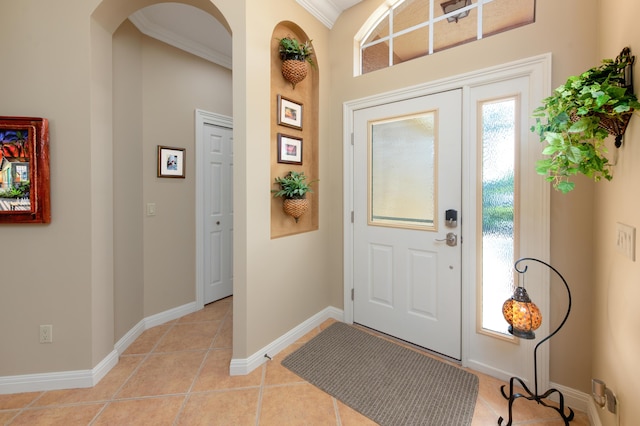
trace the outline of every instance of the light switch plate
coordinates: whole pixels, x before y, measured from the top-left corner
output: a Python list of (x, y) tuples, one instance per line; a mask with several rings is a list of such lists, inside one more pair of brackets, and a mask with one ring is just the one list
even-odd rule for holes
[(636, 233), (635, 227), (623, 224), (619, 222), (616, 225), (616, 246), (617, 250), (633, 261), (635, 261)]

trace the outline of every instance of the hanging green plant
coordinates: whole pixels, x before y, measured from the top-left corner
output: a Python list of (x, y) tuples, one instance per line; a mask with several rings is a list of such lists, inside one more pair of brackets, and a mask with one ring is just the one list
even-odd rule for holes
[(293, 89), (295, 89), (296, 84), (303, 80), (307, 75), (307, 62), (314, 68), (316, 67), (313, 57), (313, 48), (310, 41), (300, 42), (296, 39), (291, 37), (278, 38), (279, 54), (282, 61), (282, 74), (284, 78), (292, 84)]
[(281, 190), (273, 190), (270, 192), (274, 193), (274, 197), (281, 197), (295, 199), (305, 198), (307, 193), (312, 193), (311, 184), (318, 180), (310, 181), (308, 182), (304, 172), (299, 172), (291, 171), (283, 177), (276, 177), (274, 182), (280, 186)]
[(296, 224), (300, 218), (309, 208), (309, 204), (305, 194), (313, 192), (311, 184), (319, 180), (309, 181), (303, 172), (290, 171), (286, 176), (275, 178), (275, 183), (279, 185), (281, 189), (271, 191), (274, 197), (284, 197), (283, 208), (286, 214), (294, 217)]
[(543, 105), (534, 110), (535, 125), (530, 129), (540, 136), (540, 141), (547, 144), (542, 153), (550, 158), (538, 161), (536, 170), (559, 191), (566, 193), (574, 189), (575, 185), (570, 179), (580, 172), (597, 182), (602, 179), (611, 180), (611, 164), (608, 160), (605, 139), (610, 135), (616, 135), (616, 146), (620, 146), (623, 135), (633, 111), (640, 108), (640, 104), (633, 92), (630, 74), (635, 57), (630, 55), (630, 48), (625, 48), (615, 60), (605, 59), (600, 66), (592, 68), (577, 76), (570, 76), (566, 83), (554, 90), (553, 95), (543, 100)]

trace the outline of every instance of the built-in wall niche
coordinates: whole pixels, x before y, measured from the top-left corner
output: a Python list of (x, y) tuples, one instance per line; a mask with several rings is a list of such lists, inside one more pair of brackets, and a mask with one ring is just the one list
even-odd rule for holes
[(298, 219), (284, 212), (283, 199), (271, 197), (271, 239), (317, 230), (319, 226), (319, 183), (318, 110), (319, 75), (320, 67), (317, 56), (313, 55), (314, 66), (306, 62), (307, 72), (305, 78), (293, 84), (284, 77), (282, 69), (283, 61), (280, 55), (279, 40), (286, 37), (293, 38), (302, 43), (312, 40), (301, 28), (290, 22), (282, 22), (274, 29), (271, 42), (271, 119), (270, 150), (271, 190), (279, 190), (280, 186), (274, 182), (277, 177), (283, 178), (292, 171), (296, 173), (304, 173), (312, 188), (313, 192), (306, 194), (309, 207)]

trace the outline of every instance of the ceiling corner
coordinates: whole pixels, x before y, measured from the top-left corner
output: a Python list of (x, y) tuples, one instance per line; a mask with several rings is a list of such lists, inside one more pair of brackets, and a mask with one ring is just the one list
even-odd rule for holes
[(330, 0), (296, 0), (299, 4), (315, 17), (328, 28), (331, 29), (342, 11)]

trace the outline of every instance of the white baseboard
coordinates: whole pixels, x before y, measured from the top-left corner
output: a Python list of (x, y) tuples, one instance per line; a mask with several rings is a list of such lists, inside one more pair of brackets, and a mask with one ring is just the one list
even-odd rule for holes
[[(555, 388), (563, 394), (564, 398), (565, 406), (571, 407), (572, 409), (581, 411), (586, 413), (588, 408), (589, 401), (591, 400), (591, 396), (585, 393), (556, 383), (550, 382), (550, 388)], [(555, 393), (552, 395), (550, 395), (550, 399), (556, 402), (560, 402), (559, 401)]]
[(195, 301), (184, 305), (147, 317), (144, 319), (145, 325), (145, 329), (151, 328), (179, 318), (186, 315), (197, 311), (203, 307), (201, 305), (198, 309), (196, 302)]
[[(475, 371), (485, 374), (503, 381), (508, 382), (513, 375), (509, 372), (504, 370), (499, 369), (493, 366), (470, 359), (463, 366)], [(529, 382), (523, 379), (524, 383), (529, 387)]]
[(0, 377), (0, 394), (5, 394), (51, 390), (77, 388), (85, 388), (93, 386), (93, 376), (91, 370), (75, 370), (77, 371), (56, 372), (52, 373), (32, 374)]
[(328, 307), (297, 326), (277, 339), (256, 352), (247, 358), (243, 359), (236, 358), (231, 360), (230, 367), (230, 375), (234, 376), (248, 374), (268, 360), (267, 355), (272, 358), (281, 351), (330, 318), (343, 322), (344, 314), (342, 310), (332, 307)]
[(602, 426), (602, 423), (599, 416), (598, 412), (600, 409), (593, 400), (592, 398), (589, 398), (588, 408), (587, 412), (590, 423), (593, 426)]
[(92, 382), (91, 386), (95, 386), (98, 382), (104, 378), (109, 371), (118, 364), (119, 360), (119, 353), (115, 350), (114, 350), (106, 356), (100, 363), (91, 370)]
[(118, 362), (118, 353), (114, 350), (95, 367), (90, 370), (80, 370), (60, 372), (33, 374), (0, 377), (0, 394), (5, 394), (29, 392), (53, 390), (77, 388), (86, 388), (91, 387), (98, 383)]
[[(549, 382), (549, 389), (555, 389), (562, 393), (564, 397), (564, 402), (565, 406), (580, 411), (587, 413), (591, 420), (592, 416), (591, 412), (592, 399), (590, 395), (586, 393), (553, 382)], [(511, 375), (507, 372), (485, 364), (480, 363), (470, 360), (466, 366), (471, 369), (491, 376), (503, 381), (509, 382)], [(558, 393), (554, 393), (549, 397), (552, 401), (559, 402)], [(535, 385), (533, 385), (525, 381), (525, 384), (533, 390)], [(592, 425), (598, 425), (592, 419)]]
[(149, 327), (145, 327), (145, 320), (143, 319), (126, 333), (122, 338), (118, 340), (114, 346), (116, 352), (120, 355)]
[(138, 337), (147, 329), (173, 320), (197, 310), (195, 301), (175, 308), (153, 315), (142, 320), (121, 338), (114, 346), (114, 350), (107, 355), (103, 360), (90, 370), (81, 370), (9, 376), (0, 377), (0, 394), (7, 394), (66, 389), (91, 387), (98, 383), (118, 362), (119, 357), (127, 348)]
[(145, 330), (174, 320), (183, 316), (194, 312), (198, 310), (195, 301), (187, 304), (144, 318), (124, 335), (115, 345), (115, 349), (120, 356)]

